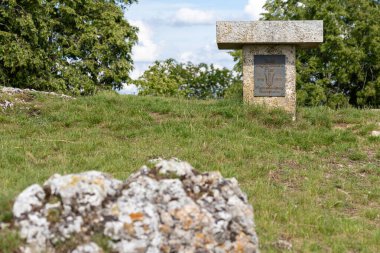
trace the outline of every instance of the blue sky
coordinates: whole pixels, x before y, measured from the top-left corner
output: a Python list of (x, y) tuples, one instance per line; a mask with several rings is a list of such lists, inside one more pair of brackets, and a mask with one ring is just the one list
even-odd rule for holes
[(135, 69), (132, 74), (132, 78), (137, 78), (156, 60), (164, 60), (169, 58), (173, 58), (180, 62), (185, 62), (190, 61), (194, 63), (204, 62), (218, 66), (232, 68), (234, 62), (227, 52), (218, 50), (216, 45), (215, 22), (221, 20), (257, 20), (263, 11), (262, 7), (266, 0), (231, 0), (227, 1), (219, 0), (176, 0), (139, 0), (140, 3), (131, 5), (125, 13), (126, 19), (140, 29), (139, 36), (139, 44), (133, 48), (133, 56), (135, 64)]

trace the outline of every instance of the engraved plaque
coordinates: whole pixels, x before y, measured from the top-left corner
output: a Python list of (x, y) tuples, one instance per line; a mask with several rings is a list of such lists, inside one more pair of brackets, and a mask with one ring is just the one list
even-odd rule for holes
[(254, 97), (285, 97), (285, 85), (286, 81), (285, 68), (285, 55), (254, 55)]

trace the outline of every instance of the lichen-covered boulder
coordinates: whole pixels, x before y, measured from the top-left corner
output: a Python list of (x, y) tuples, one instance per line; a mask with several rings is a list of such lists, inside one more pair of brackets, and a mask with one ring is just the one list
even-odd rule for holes
[(258, 240), (254, 230), (253, 211), (247, 200), (246, 196), (240, 189), (235, 179), (224, 179), (218, 172), (200, 174), (187, 163), (173, 159), (168, 161), (157, 159), (151, 169), (145, 166), (124, 182), (114, 179), (107, 175), (99, 172), (88, 172), (64, 176), (54, 175), (43, 186), (33, 185), (24, 190), (17, 198), (14, 204), (13, 211), (15, 222), (25, 243), (20, 251), (27, 252), (84, 252), (88, 253), (113, 252), (145, 252), (149, 253), (168, 252), (258, 252)]

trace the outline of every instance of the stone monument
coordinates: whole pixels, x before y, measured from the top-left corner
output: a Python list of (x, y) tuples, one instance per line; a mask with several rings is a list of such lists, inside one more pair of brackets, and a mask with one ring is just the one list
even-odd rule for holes
[(265, 21), (243, 22), (221, 21), (217, 23), (217, 43), (219, 49), (243, 49), (243, 97), (245, 102), (249, 104), (264, 104), (270, 107), (279, 107), (292, 114), (294, 120), (296, 113), (296, 73), (295, 58), (296, 48), (309, 48), (316, 47), (323, 42), (323, 21)]

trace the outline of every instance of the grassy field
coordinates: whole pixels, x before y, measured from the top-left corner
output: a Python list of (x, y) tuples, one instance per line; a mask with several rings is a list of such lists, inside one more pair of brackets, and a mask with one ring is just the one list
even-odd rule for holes
[[(70, 173), (91, 170), (101, 170), (121, 179), (125, 179), (151, 158), (162, 157), (166, 158), (175, 157), (188, 161), (197, 169), (203, 171), (219, 171), (226, 177), (236, 177), (255, 209), (255, 221), (262, 252), (280, 252), (281, 248), (275, 243), (281, 239), (292, 243), (294, 252), (380, 252), (380, 138), (369, 136), (372, 130), (380, 129), (380, 111), (372, 110), (343, 109), (335, 111), (325, 108), (299, 108), (297, 122), (292, 122), (289, 117), (280, 111), (269, 111), (259, 107), (245, 106), (235, 101), (198, 101), (150, 97), (123, 96), (111, 93), (103, 93), (92, 97), (87, 97), (70, 100), (38, 94), (32, 95), (17, 95), (27, 102), (17, 104), (15, 108), (0, 112), (0, 221), (6, 222), (11, 219), (12, 200), (24, 188), (34, 183), (42, 183), (54, 173)], [(19, 242), (16, 235), (9, 230), (0, 230), (0, 252), (12, 252)], [(16, 99), (0, 94), (0, 102), (6, 99), (11, 100)]]

